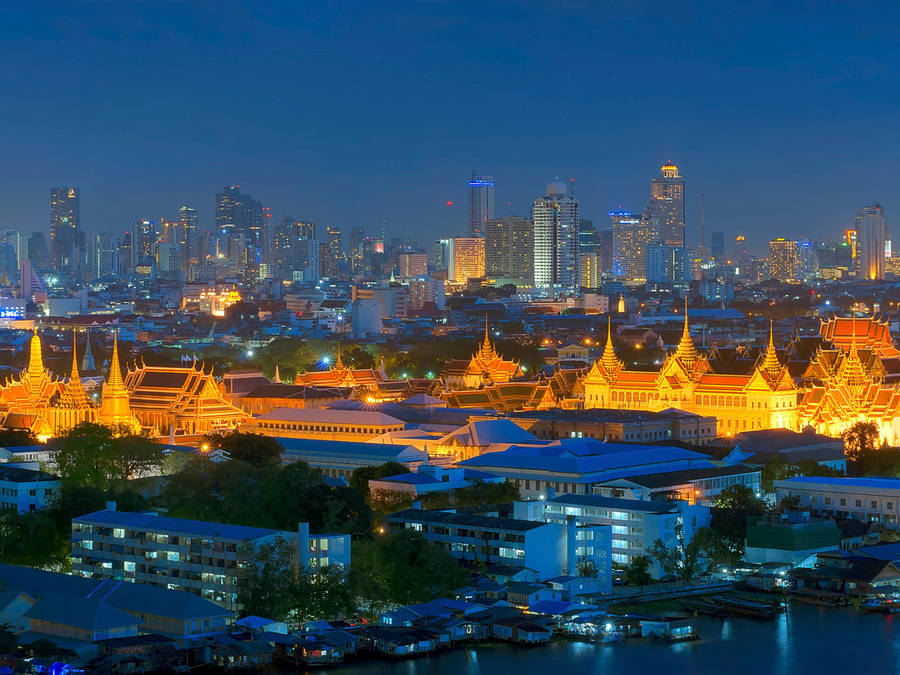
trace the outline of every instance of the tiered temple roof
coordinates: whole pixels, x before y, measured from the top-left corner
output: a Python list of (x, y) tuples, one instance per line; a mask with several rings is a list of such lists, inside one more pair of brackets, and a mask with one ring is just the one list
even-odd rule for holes
[(368, 388), (376, 386), (383, 378), (375, 369), (357, 369), (347, 368), (342, 360), (340, 345), (338, 345), (336, 358), (334, 363), (330, 369), (325, 371), (310, 371), (296, 374), (293, 384), (326, 387), (357, 387)]
[(440, 376), (446, 390), (450, 391), (464, 389), (476, 389), (484, 385), (498, 383), (507, 383), (522, 375), (522, 371), (517, 361), (504, 359), (496, 350), (491, 342), (488, 323), (486, 317), (484, 338), (476, 351), (470, 359), (454, 359), (447, 362), (441, 372)]

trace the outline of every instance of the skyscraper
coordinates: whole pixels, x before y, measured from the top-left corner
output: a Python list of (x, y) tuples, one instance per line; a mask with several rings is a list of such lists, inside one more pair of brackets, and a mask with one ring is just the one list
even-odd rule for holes
[(659, 223), (658, 218), (637, 218), (627, 211), (619, 210), (609, 213), (612, 226), (612, 272), (618, 278), (624, 280), (643, 281), (647, 280), (647, 250), (649, 246), (658, 245), (660, 240)]
[(52, 268), (50, 255), (46, 239), (43, 233), (39, 232), (35, 232), (28, 238), (27, 257), (32, 264), (33, 269), (38, 273), (44, 273), (50, 271)]
[(449, 279), (457, 283), (466, 283), (468, 279), (485, 277), (485, 242), (484, 238), (471, 237), (469, 238), (456, 238), (452, 239), (451, 269), (449, 271)]
[(485, 267), (486, 276), (497, 279), (507, 279), (519, 285), (532, 285), (534, 280), (533, 249), (533, 223), (529, 220), (521, 217), (489, 218), (484, 225)]
[(669, 246), (685, 246), (685, 237), (684, 178), (678, 174), (678, 167), (669, 161), (661, 167), (661, 176), (651, 179), (651, 194), (644, 213), (646, 220), (655, 218), (659, 220), (660, 243)]
[(184, 274), (184, 280), (190, 282), (194, 280), (195, 272), (200, 263), (199, 220), (199, 214), (197, 210), (187, 205), (183, 205), (178, 210), (178, 230), (176, 239), (179, 251), (179, 264)]
[(548, 184), (545, 196), (535, 200), (532, 207), (532, 220), (534, 224), (534, 284), (540, 287), (560, 286), (573, 289), (578, 286), (579, 278), (578, 249), (579, 201), (572, 195), (567, 193), (567, 186), (557, 178)]
[(855, 227), (857, 250), (856, 265), (857, 277), (869, 280), (883, 279), (885, 275), (885, 252), (886, 224), (883, 207), (876, 202), (857, 211)]
[(472, 176), (468, 184), (469, 188), (469, 215), (468, 219), (469, 235), (473, 237), (482, 236), (484, 224), (487, 220), (495, 218), (495, 185), (493, 177), (477, 175), (473, 172)]
[(723, 262), (725, 257), (725, 240), (724, 233), (720, 231), (716, 231), (711, 233), (711, 240), (710, 253), (712, 258), (719, 264)]
[(77, 262), (74, 258), (74, 248), (78, 244), (81, 235), (80, 222), (80, 200), (78, 187), (57, 187), (51, 189), (50, 198), (50, 259), (54, 269), (61, 272), (70, 271)]
[(783, 281), (796, 280), (800, 278), (800, 262), (797, 241), (778, 238), (769, 242), (770, 251), (768, 277), (774, 279)]

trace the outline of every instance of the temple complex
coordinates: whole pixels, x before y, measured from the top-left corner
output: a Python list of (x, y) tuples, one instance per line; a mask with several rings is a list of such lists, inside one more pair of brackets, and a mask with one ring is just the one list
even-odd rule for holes
[(444, 389), (448, 392), (452, 391), (478, 389), (486, 385), (507, 383), (523, 374), (518, 362), (504, 359), (495, 349), (490, 339), (488, 324), (486, 318), (484, 340), (470, 359), (454, 359), (447, 362), (440, 374)]
[(320, 371), (311, 371), (297, 374), (292, 384), (322, 387), (338, 387), (369, 388), (377, 386), (379, 382), (385, 379), (384, 374), (372, 369), (353, 369), (345, 367), (341, 356), (340, 345), (338, 345), (337, 354), (331, 369)]
[[(203, 366), (197, 364), (186, 367), (149, 366), (143, 363), (133, 368), (129, 367), (123, 383), (129, 400), (130, 410), (142, 428), (152, 436), (170, 436), (199, 435), (235, 429), (251, 415), (227, 402), (223, 397), (210, 369), (207, 373)], [(114, 369), (111, 369), (110, 381), (104, 389), (104, 398), (108, 391), (118, 391), (119, 383), (113, 381)]]
[(878, 427), (882, 441), (895, 446), (900, 440), (900, 352), (894, 346), (887, 322), (876, 317), (833, 317), (820, 324), (820, 341), (800, 379), (801, 393), (798, 412), (801, 424), (812, 426), (820, 433), (835, 436), (858, 422), (874, 422)]
[(595, 362), (583, 381), (585, 408), (607, 408), (657, 411), (674, 408), (701, 415), (717, 417), (719, 434), (732, 435), (745, 430), (777, 428), (798, 429), (797, 388), (786, 366), (782, 364), (775, 349), (771, 326), (767, 348), (749, 373), (715, 373), (707, 357), (698, 352), (690, 335), (688, 316), (686, 311), (682, 337), (676, 350), (668, 356), (658, 372), (627, 369), (615, 353), (609, 323), (606, 346), (601, 358)]

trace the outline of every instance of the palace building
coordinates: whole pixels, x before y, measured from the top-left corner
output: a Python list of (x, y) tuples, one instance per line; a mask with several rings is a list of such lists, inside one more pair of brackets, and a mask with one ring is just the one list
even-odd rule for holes
[(798, 412), (801, 425), (811, 425), (820, 433), (835, 436), (858, 422), (873, 422), (878, 425), (881, 439), (892, 446), (900, 442), (900, 352), (894, 346), (887, 321), (876, 317), (833, 317), (820, 324), (820, 340), (800, 378), (801, 393)]
[(484, 340), (470, 359), (454, 359), (447, 362), (441, 372), (440, 376), (445, 391), (451, 391), (477, 389), (485, 385), (507, 383), (523, 374), (518, 362), (504, 359), (495, 349), (490, 339), (488, 324), (486, 318)]
[(658, 411), (673, 408), (704, 416), (717, 417), (719, 435), (733, 435), (741, 431), (775, 428), (798, 429), (797, 388), (786, 366), (781, 363), (774, 345), (771, 327), (767, 347), (749, 373), (715, 372), (708, 358), (698, 352), (690, 335), (688, 316), (686, 312), (683, 333), (677, 349), (669, 355), (658, 372), (629, 370), (615, 354), (609, 324), (606, 345), (601, 359), (595, 362), (583, 381), (585, 408), (602, 408)]
[(336, 358), (332, 366), (329, 370), (298, 373), (295, 378), (293, 384), (321, 387), (338, 387), (369, 388), (376, 387), (381, 381), (386, 379), (383, 372), (379, 372), (373, 369), (353, 369), (345, 367), (341, 356), (340, 345), (338, 345)]
[[(124, 387), (127, 392), (131, 412), (137, 419), (141, 427), (153, 436), (169, 436), (200, 435), (236, 429), (245, 419), (249, 418), (249, 414), (227, 402), (223, 397), (210, 369), (207, 373), (203, 366), (195, 364), (189, 367), (174, 367), (150, 366), (142, 363), (133, 369), (129, 367), (124, 380)], [(110, 376), (110, 387), (115, 373), (114, 369)], [(108, 392), (104, 387), (104, 398)]]

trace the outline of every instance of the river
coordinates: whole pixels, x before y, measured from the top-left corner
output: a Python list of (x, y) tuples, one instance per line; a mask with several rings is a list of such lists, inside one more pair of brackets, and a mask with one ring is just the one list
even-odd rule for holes
[[(862, 614), (853, 609), (816, 607), (794, 603), (781, 617), (765, 622), (746, 618), (720, 619), (701, 617), (699, 621), (700, 641), (669, 645), (638, 639), (599, 645), (561, 641), (533, 648), (508, 645), (473, 646), (446, 651), (435, 655), (400, 661), (363, 660), (328, 670), (329, 675), (358, 675), (374, 673), (389, 675), (466, 675), (504, 673), (520, 675), (575, 675), (597, 673), (606, 675), (679, 674), (765, 675), (770, 673), (787, 675), (840, 673), (844, 675), (881, 675), (900, 672), (900, 615)], [(276, 673), (294, 673), (298, 671), (278, 666)]]

